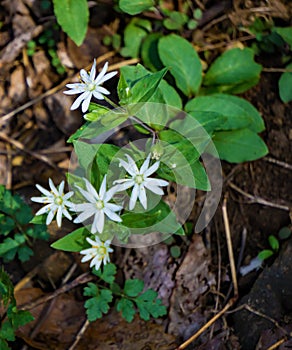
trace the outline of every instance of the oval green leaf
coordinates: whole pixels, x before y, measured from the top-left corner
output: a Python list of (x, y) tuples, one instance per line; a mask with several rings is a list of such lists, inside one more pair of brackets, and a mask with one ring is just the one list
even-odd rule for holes
[(192, 96), (197, 92), (201, 84), (202, 78), (202, 66), (198, 54), (190, 43), (186, 39), (174, 34), (168, 35), (170, 36), (163, 37), (159, 40), (158, 47), (159, 55), (161, 60), (165, 66), (169, 67), (170, 71), (174, 78), (179, 89), (187, 96)]
[(57, 20), (57, 21), (63, 30), (78, 46), (81, 45), (86, 35), (88, 22), (89, 18), (89, 14), (88, 5), (86, 0), (53, 0), (54, 10)]

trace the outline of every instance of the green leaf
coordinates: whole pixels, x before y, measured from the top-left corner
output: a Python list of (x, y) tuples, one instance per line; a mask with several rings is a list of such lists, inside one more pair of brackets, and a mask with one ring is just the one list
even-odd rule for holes
[[(282, 74), (279, 80), (279, 92), (281, 100), (285, 103), (291, 102), (292, 100), (292, 72), (287, 72)], [(292, 63), (285, 68), (288, 70), (292, 70)]]
[(34, 253), (31, 248), (25, 245), (20, 247), (19, 248), (17, 252), (19, 258), (21, 262), (24, 262), (29, 260), (32, 255), (33, 257)]
[[(108, 169), (114, 157), (119, 150), (119, 147), (109, 144), (90, 144), (85, 142), (79, 141), (74, 141), (74, 149), (77, 155), (80, 165), (86, 172), (88, 176), (93, 176), (92, 180), (91, 178), (92, 183), (98, 185), (101, 181), (104, 175), (108, 173)], [(74, 186), (74, 183), (70, 184)]]
[(291, 229), (288, 227), (283, 227), (279, 230), (278, 235), (281, 240), (284, 240), (290, 237), (291, 235)]
[(38, 225), (40, 224), (42, 225), (46, 224), (46, 221), (47, 215), (43, 214), (45, 215), (38, 215), (33, 217), (31, 221), (30, 219), (30, 223)]
[(5, 340), (1, 338), (1, 329), (0, 332), (0, 349), (3, 350), (11, 350), (11, 349), (8, 344)]
[(291, 51), (292, 49), (292, 27), (275, 27), (271, 29), (273, 30), (271, 31), (275, 32), (280, 35), (283, 39), (283, 40), (289, 44)]
[(255, 160), (260, 158), (264, 156), (268, 153), (268, 149), (263, 140), (255, 133), (248, 129), (238, 129), (240, 130), (226, 131), (220, 131), (215, 133), (213, 140), (215, 146), (218, 152), (220, 159), (222, 159), (232, 163), (238, 163)]
[(130, 280), (126, 280), (124, 287), (124, 292), (127, 296), (131, 297), (135, 297), (139, 295), (143, 290), (144, 286), (144, 282), (142, 280), (138, 279), (128, 279)]
[(170, 180), (182, 185), (207, 191), (210, 191), (210, 184), (204, 168), (198, 160), (203, 149), (203, 145), (210, 141), (208, 134), (199, 136), (201, 137), (196, 141), (196, 134), (187, 138), (178, 133), (173, 130), (164, 130), (159, 133), (159, 138), (163, 143), (164, 152), (161, 158), (161, 165), (157, 172), (160, 177)]
[(202, 111), (219, 113), (225, 117), (226, 121), (217, 130), (231, 130), (235, 129), (248, 128), (253, 131), (258, 132), (262, 132), (265, 128), (264, 123), (262, 118), (258, 111), (247, 101), (239, 97), (225, 94), (215, 94), (210, 96), (200, 96), (195, 98), (188, 102), (184, 109), (188, 112), (193, 112), (195, 111), (202, 112)]
[(68, 234), (52, 244), (51, 245), (52, 248), (61, 250), (66, 251), (75, 252), (79, 252), (84, 248), (87, 243), (86, 238), (90, 235), (90, 231), (86, 228), (85, 227), (81, 227)]
[(186, 96), (190, 96), (196, 94), (201, 84), (202, 78), (202, 66), (198, 54), (190, 43), (185, 39), (172, 33), (171, 35), (163, 37), (159, 40), (158, 49), (160, 58), (164, 65), (169, 68), (171, 73), (175, 79), (177, 86)]
[(89, 14), (88, 5), (86, 0), (53, 0), (54, 10), (57, 20), (59, 24), (63, 30), (77, 45), (81, 45), (86, 35), (87, 30), (87, 26), (89, 18)]
[(272, 250), (277, 252), (279, 249), (279, 242), (277, 238), (275, 236), (271, 235), (268, 238), (269, 243), (271, 248), (272, 248)]
[(115, 265), (112, 263), (110, 263), (103, 266), (103, 270), (99, 269), (100, 270), (93, 270), (93, 273), (104, 281), (110, 284), (112, 284), (113, 283), (115, 279), (115, 275), (117, 270)]
[(99, 120), (103, 116), (107, 114), (107, 113), (111, 110), (103, 106), (95, 104), (96, 103), (90, 103), (89, 113), (85, 114), (84, 117), (85, 120), (92, 122)]
[(175, 245), (176, 246), (172, 246), (170, 249), (171, 256), (174, 258), (179, 258), (181, 255), (181, 248), (179, 246)]
[(135, 15), (147, 10), (151, 9), (154, 5), (155, 4), (153, 0), (134, 0), (136, 1), (130, 0), (119, 0), (119, 6), (122, 11), (127, 13), (131, 15)]
[[(4, 339), (8, 341), (14, 341), (15, 339), (14, 330), (11, 324), (10, 320), (7, 320), (2, 323), (0, 330), (0, 338)], [(8, 349), (10, 349), (9, 346)], [(2, 348), (0, 349), (2, 350)]]
[(261, 251), (258, 255), (258, 259), (262, 260), (263, 261), (267, 259), (273, 255), (275, 253), (271, 250), (265, 250)]
[(115, 128), (124, 122), (128, 117), (127, 111), (120, 109), (115, 109), (108, 112), (108, 113), (103, 115), (99, 120), (92, 122), (88, 122), (81, 127), (73, 136), (69, 138), (68, 142), (72, 142), (76, 140), (83, 139), (88, 139), (97, 138), (99, 135), (102, 139), (102, 135), (112, 130), (114, 133), (114, 128)]
[(120, 52), (122, 56), (127, 57), (132, 57), (134, 58), (139, 57), (139, 54), (142, 41), (145, 36), (147, 36), (147, 33), (151, 31), (151, 22), (147, 20), (137, 18), (133, 18), (130, 23), (126, 26), (124, 33), (124, 37), (125, 47), (122, 48)]
[(144, 39), (142, 43), (141, 50), (141, 55), (144, 65), (152, 71), (157, 71), (162, 69), (163, 68), (163, 64), (160, 59), (158, 51), (158, 45), (159, 39), (164, 35), (161, 33), (152, 33), (147, 35)]
[(15, 224), (14, 220), (10, 217), (4, 214), (1, 214), (0, 212), (0, 235), (2, 235), (6, 236), (15, 228)]
[(122, 317), (129, 323), (133, 321), (135, 313), (136, 313), (134, 304), (132, 301), (125, 298), (121, 298), (117, 303), (117, 307), (116, 305), (117, 311), (121, 311)]
[[(225, 51), (222, 55), (218, 57), (210, 67), (204, 77), (203, 84), (207, 86), (216, 85), (238, 85), (251, 81), (254, 86), (258, 81), (260, 77), (262, 66), (258, 64), (254, 61), (254, 53), (252, 49), (246, 48), (242, 49), (237, 48)], [(249, 89), (252, 86), (247, 85)], [(246, 91), (243, 90), (239, 92)]]
[(34, 318), (30, 312), (29, 311), (21, 310), (16, 309), (10, 317), (13, 325), (13, 327), (15, 330), (22, 326), (23, 326), (30, 322), (34, 320)]
[(144, 67), (138, 64), (133, 71), (132, 67), (122, 67), (121, 70), (128, 84), (130, 89), (130, 93), (128, 98), (124, 101), (120, 101), (120, 103), (125, 104), (135, 104), (141, 102), (148, 102), (157, 89), (162, 79), (167, 72), (167, 68), (155, 73), (151, 73), (145, 74), (145, 70), (147, 72)]
[[(155, 232), (168, 233), (185, 234), (181, 226), (177, 221), (175, 214), (171, 210), (169, 206), (161, 200), (155, 207), (148, 211), (143, 213), (125, 212), (121, 217), (123, 221), (122, 224), (127, 227), (131, 229), (132, 234), (143, 234)], [(148, 198), (150, 193), (148, 193)]]
[(135, 299), (135, 302), (139, 310), (140, 316), (143, 320), (148, 321), (150, 318), (150, 316), (157, 318), (161, 316), (166, 315), (167, 311), (165, 306), (162, 303), (160, 299), (157, 299), (157, 292), (151, 289), (149, 289), (144, 293), (139, 296)]
[(98, 288), (95, 284), (91, 283), (88, 283), (88, 287), (85, 287), (84, 291), (84, 295), (87, 296), (92, 296), (92, 298), (88, 299), (85, 303), (86, 312), (88, 317), (88, 320), (92, 322), (102, 317), (102, 315), (107, 313), (109, 310), (109, 304), (112, 300), (113, 298), (111, 290), (104, 289), (100, 290)]
[(171, 11), (169, 14), (169, 18), (166, 18), (163, 22), (163, 24), (167, 29), (172, 30), (177, 30), (182, 29), (182, 27), (186, 24), (188, 20), (188, 16), (186, 14), (176, 11)]

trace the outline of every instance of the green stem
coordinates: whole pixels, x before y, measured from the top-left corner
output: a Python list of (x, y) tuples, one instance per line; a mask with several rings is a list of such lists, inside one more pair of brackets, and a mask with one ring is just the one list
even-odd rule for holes
[(108, 102), (112, 107), (116, 108), (120, 108), (120, 106), (119, 106), (110, 99), (107, 97), (103, 95), (104, 98), (106, 102)]

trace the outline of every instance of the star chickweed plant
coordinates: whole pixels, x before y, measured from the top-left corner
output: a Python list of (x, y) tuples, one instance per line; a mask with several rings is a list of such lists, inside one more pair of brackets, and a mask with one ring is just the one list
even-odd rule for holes
[(87, 241), (91, 246), (92, 247), (81, 251), (79, 253), (85, 256), (81, 259), (81, 262), (86, 262), (92, 259), (91, 264), (90, 262), (90, 267), (94, 266), (96, 270), (98, 270), (103, 262), (104, 266), (105, 265), (110, 262), (109, 253), (113, 252), (113, 249), (109, 246), (112, 240), (108, 240), (104, 242), (102, 242), (98, 236), (95, 236), (95, 240), (92, 240), (92, 239), (88, 237), (86, 239)]
[(67, 200), (72, 197), (74, 193), (73, 191), (67, 192), (69, 193), (64, 194), (64, 190), (65, 182), (63, 181), (59, 184), (58, 190), (51, 179), (49, 179), (50, 192), (39, 184), (35, 185), (44, 196), (38, 197), (32, 197), (31, 200), (38, 203), (47, 204), (39, 210), (35, 215), (38, 216), (38, 215), (47, 214), (46, 225), (49, 225), (52, 221), (56, 214), (56, 219), (58, 227), (61, 227), (62, 221), (62, 217), (63, 215), (70, 220), (73, 220), (68, 210), (72, 210), (73, 203)]
[(151, 154), (148, 155), (146, 159), (139, 170), (134, 160), (127, 154), (126, 155), (128, 162), (120, 159), (120, 165), (132, 176), (128, 180), (127, 178), (114, 181), (114, 184), (118, 184), (117, 191), (123, 191), (132, 187), (133, 187), (129, 203), (129, 210), (133, 210), (138, 198), (144, 209), (147, 209), (147, 203), (146, 188), (154, 193), (159, 195), (163, 195), (164, 193), (160, 187), (166, 186), (169, 184), (167, 181), (160, 179), (156, 179), (149, 176), (156, 172), (159, 167), (160, 163), (159, 161), (155, 162), (152, 166), (149, 167)]
[(86, 221), (89, 217), (95, 216), (91, 225), (91, 233), (102, 233), (104, 228), (105, 216), (106, 216), (111, 220), (117, 222), (121, 222), (122, 220), (119, 215), (115, 213), (123, 208), (113, 203), (109, 203), (115, 193), (115, 187), (106, 192), (106, 174), (100, 187), (99, 194), (89, 181), (85, 178), (83, 178), (86, 186), (86, 190), (85, 190), (78, 186), (76, 186), (87, 202), (79, 204), (76, 204), (74, 208), (77, 212), (81, 212), (74, 221), (74, 223), (80, 223)]
[(106, 81), (110, 79), (117, 74), (117, 71), (111, 72), (106, 74), (108, 67), (108, 62), (106, 62), (103, 68), (100, 73), (96, 77), (96, 61), (95, 59), (89, 74), (83, 69), (80, 72), (80, 76), (82, 80), (82, 83), (74, 83), (65, 85), (72, 90), (64, 91), (64, 94), (71, 95), (77, 94), (81, 94), (75, 101), (71, 106), (71, 110), (76, 110), (82, 103), (82, 112), (86, 113), (93, 95), (97, 100), (103, 100), (105, 95), (109, 95), (110, 93), (109, 91), (100, 85)]

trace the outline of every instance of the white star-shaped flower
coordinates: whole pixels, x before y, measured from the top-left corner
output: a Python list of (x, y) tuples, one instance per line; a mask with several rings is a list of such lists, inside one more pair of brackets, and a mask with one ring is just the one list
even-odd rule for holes
[(67, 200), (75, 193), (73, 191), (67, 192), (69, 193), (64, 194), (64, 186), (65, 184), (63, 180), (57, 189), (52, 180), (49, 179), (50, 192), (41, 186), (37, 184), (36, 186), (38, 189), (45, 196), (39, 197), (32, 197), (31, 200), (38, 203), (42, 203), (47, 204), (42, 208), (35, 214), (36, 216), (41, 215), (47, 213), (46, 225), (49, 225), (52, 221), (57, 212), (56, 220), (59, 227), (61, 227), (62, 221), (62, 215), (66, 216), (70, 221), (72, 218), (67, 209), (67, 206), (70, 210), (74, 204)]
[(85, 113), (88, 109), (92, 97), (93, 95), (96, 99), (103, 100), (104, 98), (103, 94), (108, 96), (110, 93), (108, 90), (100, 86), (102, 84), (106, 81), (110, 79), (117, 74), (117, 71), (105, 74), (108, 68), (108, 62), (106, 62), (101, 72), (100, 72), (95, 79), (96, 71), (96, 61), (95, 59), (89, 74), (83, 69), (79, 72), (83, 83), (74, 83), (65, 85), (72, 90), (64, 91), (64, 94), (72, 95), (77, 94), (81, 94), (74, 102), (71, 107), (71, 111), (77, 109), (82, 102), (82, 112)]
[(122, 191), (127, 189), (133, 187), (129, 203), (129, 209), (132, 210), (135, 206), (138, 197), (144, 209), (147, 209), (147, 205), (146, 188), (154, 193), (159, 195), (163, 195), (164, 193), (160, 186), (167, 186), (168, 182), (161, 179), (157, 179), (149, 177), (151, 175), (159, 169), (160, 162), (158, 161), (149, 167), (150, 159), (151, 154), (149, 154), (139, 170), (133, 159), (128, 155), (126, 155), (128, 162), (120, 159), (120, 165), (133, 177), (126, 179), (121, 179), (114, 181), (114, 184), (120, 184), (117, 187), (117, 191)]
[(95, 236), (95, 240), (93, 240), (87, 237), (86, 239), (91, 246), (92, 247), (81, 251), (79, 252), (85, 256), (81, 258), (81, 262), (86, 262), (92, 259), (90, 266), (91, 267), (95, 266), (96, 271), (100, 268), (102, 261), (104, 265), (105, 265), (110, 262), (109, 253), (113, 252), (113, 249), (109, 247), (109, 246), (111, 242), (110, 240), (103, 242), (98, 238), (100, 237)]
[(104, 227), (105, 215), (112, 221), (120, 222), (123, 220), (114, 212), (119, 211), (123, 208), (122, 207), (112, 203), (109, 203), (116, 191), (114, 188), (113, 188), (106, 192), (106, 174), (100, 187), (99, 194), (89, 181), (85, 178), (83, 178), (86, 186), (86, 191), (78, 186), (77, 186), (80, 192), (83, 196), (88, 202), (86, 203), (76, 204), (74, 208), (77, 212), (81, 212), (74, 221), (74, 223), (80, 223), (85, 221), (92, 216), (94, 216), (93, 222), (91, 226), (91, 233), (95, 234), (97, 232), (102, 233)]

